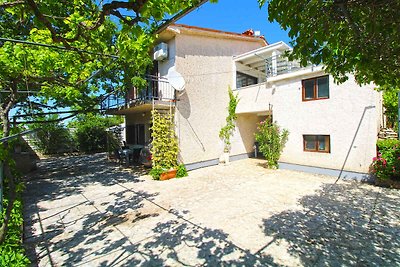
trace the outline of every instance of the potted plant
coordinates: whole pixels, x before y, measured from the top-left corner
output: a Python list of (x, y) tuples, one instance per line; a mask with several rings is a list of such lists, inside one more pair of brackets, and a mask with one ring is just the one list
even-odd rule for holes
[(160, 180), (162, 181), (171, 179), (176, 177), (177, 171), (177, 169), (176, 168), (172, 168), (168, 170), (161, 173), (160, 176)]
[(178, 144), (176, 136), (174, 129), (174, 119), (172, 114), (162, 114), (154, 110), (152, 113), (152, 117), (153, 123), (152, 128), (152, 144), (151, 148), (152, 160), (152, 169), (149, 174), (156, 180), (165, 180), (173, 178), (176, 176), (177, 168), (178, 150)]

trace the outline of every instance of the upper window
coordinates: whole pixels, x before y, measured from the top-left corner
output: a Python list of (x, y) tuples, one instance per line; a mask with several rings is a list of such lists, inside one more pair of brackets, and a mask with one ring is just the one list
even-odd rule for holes
[(324, 77), (320, 77), (304, 80), (302, 82), (302, 97), (303, 101), (306, 101), (322, 99), (328, 99), (329, 97), (329, 76), (322, 76)]
[(328, 135), (303, 135), (303, 139), (304, 151), (330, 153), (330, 136)]
[(236, 88), (239, 88), (255, 84), (257, 84), (258, 79), (257, 78), (240, 72), (236, 72)]

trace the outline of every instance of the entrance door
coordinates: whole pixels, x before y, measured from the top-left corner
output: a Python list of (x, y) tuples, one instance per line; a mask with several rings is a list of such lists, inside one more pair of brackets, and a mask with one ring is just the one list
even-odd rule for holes
[(127, 125), (126, 130), (126, 139), (128, 144), (135, 145), (145, 145), (145, 124), (136, 124), (132, 125)]

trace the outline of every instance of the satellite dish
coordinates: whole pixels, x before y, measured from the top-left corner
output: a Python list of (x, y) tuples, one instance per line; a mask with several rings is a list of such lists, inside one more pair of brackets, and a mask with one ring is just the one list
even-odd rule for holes
[(176, 71), (175, 67), (171, 67), (168, 71), (167, 78), (172, 87), (177, 91), (183, 91), (185, 88), (185, 81), (181, 74), (180, 73)]

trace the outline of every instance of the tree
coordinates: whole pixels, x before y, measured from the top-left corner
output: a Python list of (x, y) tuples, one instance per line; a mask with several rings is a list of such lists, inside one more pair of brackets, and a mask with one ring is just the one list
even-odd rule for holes
[[(3, 136), (8, 136), (11, 128), (9, 117), (10, 110), (19, 106), (21, 113), (39, 113), (43, 107), (48, 108), (72, 107), (81, 110), (92, 109), (99, 101), (98, 92), (126, 91), (136, 83), (143, 83), (143, 79), (138, 79), (151, 62), (149, 51), (155, 39), (156, 30), (164, 20), (191, 8), (204, 1), (196, 0), (180, 1), (162, 0), (112, 1), (105, 4), (101, 1), (91, 0), (56, 1), (50, 0), (0, 0), (0, 30), (1, 34), (0, 47), (0, 115)], [(4, 240), (13, 203), (15, 188), (13, 176), (7, 163), (4, 168), (9, 181), (10, 195), (5, 218), (0, 230), (0, 243)], [(35, 46), (29, 45), (25, 42), (42, 44)], [(18, 43), (9, 39), (15, 39), (23, 41)], [(7, 150), (8, 142), (3, 144)]]
[(106, 151), (107, 149), (108, 142), (107, 138), (108, 134), (107, 129), (112, 126), (120, 125), (123, 121), (122, 117), (116, 116), (110, 117), (106, 117), (95, 114), (90, 113), (88, 114), (81, 114), (77, 116), (75, 120), (69, 123), (68, 127), (74, 129), (74, 138), (79, 151), (87, 153), (100, 152)]
[(291, 59), (299, 59), (304, 66), (308, 63), (319, 64), (323, 63), (327, 72), (333, 75), (337, 82), (345, 82), (347, 73), (353, 73), (358, 83), (362, 84), (372, 82), (380, 86), (389, 86), (400, 89), (400, 44), (399, 40), (400, 30), (400, 18), (399, 14), (400, 6), (400, 0), (341, 0), (319, 1), (297, 0), (290, 1), (270, 0), (258, 0), (260, 7), (268, 3), (268, 11), (269, 21), (277, 21), (284, 30), (288, 30), (289, 36), (292, 40), (293, 50), (291, 54)]
[(47, 154), (53, 154), (57, 153), (62, 152), (72, 151), (74, 145), (70, 131), (61, 122), (57, 121), (58, 117), (57, 115), (51, 115), (39, 119), (44, 120), (55, 120), (54, 122), (44, 123), (38, 123), (29, 125), (29, 129), (39, 129), (35, 134), (34, 144), (42, 153)]

